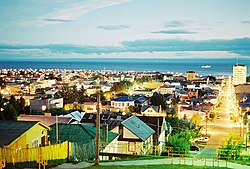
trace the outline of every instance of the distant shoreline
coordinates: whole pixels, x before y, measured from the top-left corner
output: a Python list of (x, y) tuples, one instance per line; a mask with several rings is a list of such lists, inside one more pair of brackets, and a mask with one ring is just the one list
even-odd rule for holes
[[(177, 73), (176, 72), (185, 74), (187, 70), (192, 70), (201, 75), (213, 75), (218, 76), (222, 75), (227, 76), (232, 75), (232, 68), (235, 63), (236, 65), (236, 59), (181, 59), (163, 59), (149, 58), (145, 59), (137, 58), (132, 59), (130, 58), (85, 58), (83, 59), (54, 59), (46, 60), (44, 59), (30, 60), (0, 61), (0, 69), (55, 69), (62, 69), (75, 70), (79, 69), (86, 70), (101, 70), (124, 71), (133, 71), (137, 72), (150, 71), (157, 71), (162, 73), (171, 72)], [(248, 76), (250, 73), (250, 59), (241, 59), (237, 62), (248, 66)], [(203, 69), (201, 65), (211, 65), (211, 68), (207, 69)]]

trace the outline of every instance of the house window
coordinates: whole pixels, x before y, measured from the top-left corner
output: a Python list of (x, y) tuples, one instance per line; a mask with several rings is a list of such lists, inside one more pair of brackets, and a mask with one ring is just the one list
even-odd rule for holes
[(129, 103), (127, 103), (127, 107), (129, 107)]
[(128, 142), (128, 151), (131, 152), (136, 152), (136, 143), (134, 142)]
[(32, 148), (34, 148), (38, 147), (38, 139), (36, 139), (32, 141)]
[(122, 107), (124, 107), (124, 103), (122, 103)]

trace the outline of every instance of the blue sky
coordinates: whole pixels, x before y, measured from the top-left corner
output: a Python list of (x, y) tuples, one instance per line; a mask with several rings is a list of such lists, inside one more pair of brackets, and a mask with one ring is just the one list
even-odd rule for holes
[(45, 0), (41, 1), (33, 0), (13, 0), (9, 1), (0, 1), (0, 60), (25, 59), (74, 58), (105, 57), (132, 57), (151, 58), (155, 57), (164, 58), (201, 58), (205, 57), (210, 58), (222, 57), (231, 58), (250, 58), (250, 1), (246, 0), (52, 0)]

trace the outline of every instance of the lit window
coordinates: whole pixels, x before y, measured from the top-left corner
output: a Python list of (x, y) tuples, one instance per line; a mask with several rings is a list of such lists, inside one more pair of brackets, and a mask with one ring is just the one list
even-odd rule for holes
[(136, 143), (134, 142), (128, 142), (128, 151), (131, 152), (135, 152), (136, 150)]

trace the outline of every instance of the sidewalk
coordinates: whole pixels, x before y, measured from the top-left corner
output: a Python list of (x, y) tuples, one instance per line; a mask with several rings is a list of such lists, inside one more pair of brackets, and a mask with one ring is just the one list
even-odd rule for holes
[(208, 159), (204, 160), (206, 159), (199, 158), (194, 160), (191, 158), (176, 158), (170, 159), (172, 158), (168, 158), (164, 159), (160, 159), (146, 160), (126, 161), (106, 162), (102, 162), (99, 164), (103, 166), (120, 165), (148, 165), (167, 164), (175, 164), (180, 165), (178, 164), (186, 165), (205, 166), (224, 167), (226, 167), (236, 169), (249, 169), (250, 167), (250, 166), (242, 165), (234, 163), (228, 162), (222, 160), (216, 161), (218, 160)]
[(94, 163), (82, 162), (75, 164), (69, 163), (65, 163), (53, 168), (54, 169), (80, 169), (89, 167), (93, 165), (94, 165)]

